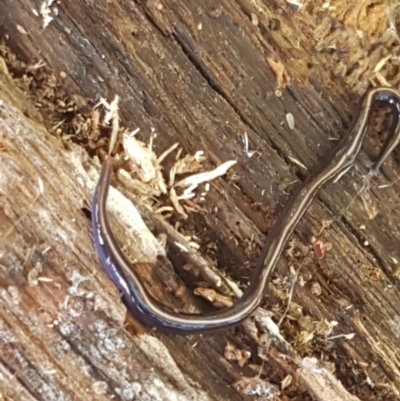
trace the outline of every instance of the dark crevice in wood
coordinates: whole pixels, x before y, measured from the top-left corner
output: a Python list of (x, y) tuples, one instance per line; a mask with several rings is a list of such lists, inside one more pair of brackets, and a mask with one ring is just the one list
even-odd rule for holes
[[(219, 83), (217, 78), (214, 77), (212, 73), (202, 61), (201, 56), (197, 54), (196, 45), (190, 37), (182, 30), (176, 29), (173, 35), (176, 41), (180, 46), (183, 52), (191, 63), (208, 84), (210, 88), (228, 104), (239, 118), (243, 124), (249, 128), (252, 131), (260, 135), (258, 127), (252, 123), (250, 119), (245, 116), (225, 92), (223, 88)], [(290, 166), (290, 162), (277, 144), (272, 141), (267, 137), (265, 139), (278, 156)], [(272, 121), (269, 121), (273, 129), (280, 131), (279, 128), (274, 125)]]

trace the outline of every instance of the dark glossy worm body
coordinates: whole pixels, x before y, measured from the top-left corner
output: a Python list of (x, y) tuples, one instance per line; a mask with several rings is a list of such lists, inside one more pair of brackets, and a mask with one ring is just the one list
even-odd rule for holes
[(105, 160), (93, 198), (92, 211), (92, 225), (95, 247), (100, 260), (108, 274), (123, 295), (123, 300), (131, 314), (145, 325), (165, 331), (181, 334), (188, 334), (215, 331), (239, 324), (254, 311), (261, 301), (269, 278), (277, 263), (288, 239), (320, 188), (329, 181), (340, 179), (354, 164), (363, 142), (368, 126), (372, 110), (376, 103), (383, 102), (391, 106), (393, 121), (389, 136), (373, 169), (377, 170), (400, 141), (400, 92), (390, 88), (377, 88), (369, 91), (360, 102), (358, 113), (351, 128), (325, 163), (302, 185), (282, 212), (273, 228), (269, 232), (252, 275), (251, 281), (242, 298), (238, 300), (234, 306), (218, 311), (206, 314), (186, 315), (172, 312), (152, 297), (137, 276), (130, 270), (130, 265), (117, 243), (111, 231), (106, 212), (106, 203), (114, 161), (110, 156)]

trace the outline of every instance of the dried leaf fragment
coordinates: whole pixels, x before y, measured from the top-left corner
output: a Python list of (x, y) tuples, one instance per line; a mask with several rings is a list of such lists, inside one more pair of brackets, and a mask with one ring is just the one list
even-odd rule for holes
[(275, 75), (277, 79), (277, 87), (280, 89), (284, 88), (290, 83), (290, 79), (288, 76), (284, 66), (282, 62), (271, 57), (267, 57), (267, 59), (266, 60), (272, 71)]
[(262, 379), (258, 376), (253, 377), (243, 377), (238, 381), (234, 385), (236, 389), (245, 395), (249, 395), (261, 397), (265, 400), (273, 399), (274, 397), (279, 395), (280, 393), (279, 389), (275, 386), (267, 381)]
[(225, 348), (224, 357), (228, 360), (233, 360), (238, 361), (238, 366), (243, 367), (247, 362), (251, 356), (251, 352), (246, 350), (236, 348), (236, 347), (229, 343), (228, 343)]
[(198, 157), (195, 155), (186, 155), (186, 156), (181, 159), (180, 159), (175, 162), (173, 167), (176, 175), (192, 173), (197, 173), (202, 168), (202, 164), (201, 163), (205, 160), (205, 156), (202, 156)]
[(131, 136), (124, 134), (123, 137), (123, 147), (129, 159), (131, 169), (144, 183), (152, 183), (161, 193), (166, 194), (167, 192), (167, 187), (164, 179), (161, 173), (161, 167), (154, 152), (144, 143)]

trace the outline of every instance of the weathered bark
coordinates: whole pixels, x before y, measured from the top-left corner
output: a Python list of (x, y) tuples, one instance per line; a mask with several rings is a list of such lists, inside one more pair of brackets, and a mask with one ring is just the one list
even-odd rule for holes
[[(209, 158), (209, 167), (236, 158), (234, 173), (212, 186), (205, 207), (208, 212), (190, 216), (184, 228), (202, 238), (200, 253), (189, 261), (193, 268), (185, 274), (185, 282), (198, 284), (197, 271), (203, 271), (201, 282), (205, 280), (204, 263), (215, 272), (217, 265), (229, 278), (245, 283), (259, 246), (293, 188), (320, 164), (332, 144), (330, 137), (341, 137), (342, 120), (347, 121), (344, 82), (351, 88), (361, 73), (350, 71), (332, 82), (329, 70), (337, 68), (331, 56), (317, 53), (314, 37), (322, 32), (325, 21), (313, 10), (295, 12), (286, 4), (255, 5), (247, 1), (204, 2), (182, 1), (61, 2), (57, 15), (45, 30), (31, 10), (38, 6), (26, 0), (4, 0), (0, 5), (0, 38), (28, 68), (4, 53), (10, 72), (26, 90), (24, 94), (3, 66), (0, 73), (0, 121), (2, 178), (0, 184), (0, 276), (0, 389), (5, 400), (151, 399), (251, 399), (258, 394), (234, 383), (247, 376), (266, 398), (270, 383), (278, 387), (289, 374), (293, 380), (276, 399), (371, 400), (396, 400), (400, 383), (398, 346), (400, 329), (400, 297), (398, 276), (400, 212), (396, 206), (399, 168), (392, 157), (384, 166), (384, 172), (365, 186), (366, 167), (376, 152), (378, 139), (368, 140), (357, 167), (337, 183), (324, 187), (296, 231), (292, 246), (280, 262), (262, 305), (280, 318), (287, 305), (290, 283), (288, 266), (300, 271), (288, 314), (281, 327), (282, 340), (276, 340), (269, 348), (250, 321), (238, 328), (214, 335), (182, 337), (164, 335), (139, 326), (125, 311), (116, 290), (97, 261), (91, 239), (90, 222), (83, 210), (89, 208), (94, 182), (86, 172), (97, 166), (78, 145), (66, 145), (65, 134), (90, 151), (87, 138), (76, 133), (76, 116), (88, 117), (92, 105), (102, 97), (110, 99), (119, 94), (121, 122), (130, 129), (141, 127), (142, 140), (147, 140), (152, 126), (158, 135), (154, 143), (157, 155), (177, 141), (189, 154), (202, 149)], [(171, 294), (180, 282), (165, 258), (151, 274), (159, 284), (154, 290), (167, 304), (177, 302)], [(267, 63), (268, 56), (281, 61), (294, 82), (276, 98), (276, 80)], [(251, 360), (243, 368), (225, 359), (224, 350), (228, 342), (252, 352)], [(151, 230), (172, 233), (168, 223), (139, 206)], [(316, 259), (312, 250), (312, 236), (333, 245), (323, 259)], [(187, 259), (169, 246), (168, 257), (180, 272)], [(186, 292), (184, 309), (207, 310)], [(262, 156), (250, 159), (243, 149), (244, 132), (249, 138), (250, 150), (257, 150)], [(321, 367), (336, 369), (334, 375), (315, 369), (308, 356), (319, 358)], [(381, 43), (381, 58), (390, 50), (394, 55), (399, 49)], [(329, 339), (330, 335), (356, 333), (352, 339)], [(288, 128), (286, 113), (294, 115), (295, 129)], [(114, 214), (114, 223), (120, 241), (122, 224)], [(120, 183), (116, 186), (130, 198), (134, 198)], [(309, 170), (297, 166), (295, 158)], [(42, 60), (46, 68), (35, 65)]]

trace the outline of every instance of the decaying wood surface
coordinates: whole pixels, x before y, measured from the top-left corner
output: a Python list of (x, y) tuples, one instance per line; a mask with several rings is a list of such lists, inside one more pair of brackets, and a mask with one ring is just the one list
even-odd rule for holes
[[(262, 306), (251, 319), (238, 328), (211, 335), (169, 336), (142, 327), (127, 314), (112, 283), (100, 266), (92, 244), (88, 212), (99, 165), (95, 155), (104, 155), (109, 143), (103, 126), (100, 139), (90, 126), (93, 107), (102, 97), (110, 101), (118, 94), (120, 125), (131, 131), (140, 127), (139, 138), (147, 143), (154, 129), (153, 149), (158, 156), (177, 141), (185, 154), (205, 151), (207, 170), (228, 160), (238, 160), (226, 176), (213, 183), (200, 212), (190, 214), (187, 220), (156, 215), (127, 189), (122, 178), (114, 183), (126, 203), (133, 199), (153, 233), (167, 235), (167, 254), (154, 264), (143, 263), (156, 295), (164, 302), (189, 312), (210, 310), (187, 290), (177, 301), (183, 283), (172, 265), (190, 288), (214, 285), (221, 270), (228, 279), (245, 284), (264, 237), (293, 191), (324, 158), (349, 121), (352, 102), (371, 84), (398, 84), (399, 41), (395, 3), (361, 2), (350, 9), (347, 1), (298, 3), (235, 1), (90, 1), (34, 2), (26, 0), (3, 0), (0, 4), (1, 67), (0, 72), (0, 158), (2, 171), (0, 183), (0, 395), (3, 400), (265, 400), (395, 400), (400, 398), (400, 316), (399, 265), (400, 211), (397, 206), (400, 170), (395, 155), (386, 162), (380, 175), (367, 182), (366, 171), (380, 144), (377, 135), (368, 137), (356, 168), (337, 183), (324, 187), (299, 225), (272, 278)], [(113, 226), (126, 251), (135, 257), (133, 241), (123, 230), (127, 223), (114, 211)], [(172, 244), (196, 236), (200, 249), (187, 256)], [(267, 330), (283, 316), (289, 302), (289, 306), (277, 335)], [(317, 243), (327, 247), (323, 258), (316, 258)], [(172, 154), (163, 164), (165, 175), (173, 162)], [(247, 152), (242, 141), (246, 133), (249, 145)], [(298, 277), (289, 301), (295, 271)], [(294, 129), (288, 122), (290, 113), (295, 121)]]

